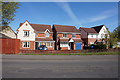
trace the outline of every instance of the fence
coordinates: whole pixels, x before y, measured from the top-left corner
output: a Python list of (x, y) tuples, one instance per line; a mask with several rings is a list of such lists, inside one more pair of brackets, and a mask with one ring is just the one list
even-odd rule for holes
[(18, 39), (0, 39), (0, 44), (2, 44), (0, 47), (2, 55), (3, 54), (15, 54), (19, 53), (20, 45), (20, 40)]
[(46, 53), (44, 54), (57, 53), (81, 53), (94, 52), (116, 52), (120, 51), (120, 49), (86, 49), (88, 50), (84, 49), (86, 50), (20, 50), (21, 55), (23, 53), (36, 54), (43, 54)]

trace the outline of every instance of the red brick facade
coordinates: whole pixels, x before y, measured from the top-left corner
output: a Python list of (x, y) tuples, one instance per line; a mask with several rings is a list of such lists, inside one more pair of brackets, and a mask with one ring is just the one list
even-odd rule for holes
[[(33, 41), (20, 41), (20, 49), (23, 50), (35, 50), (35, 42)], [(28, 48), (23, 48), (23, 42), (30, 42), (30, 47)]]
[[(73, 39), (81, 39), (81, 34), (79, 33), (74, 33), (76, 32), (71, 33), (73, 32), (67, 33), (66, 32), (67, 36), (66, 38), (63, 38), (63, 34), (66, 34), (63, 32), (57, 32), (53, 24), (53, 38), (55, 41), (55, 50), (68, 50), (68, 47), (60, 47), (60, 39), (69, 39), (69, 40), (74, 37), (71, 36), (74, 34), (76, 34), (76, 37)], [(71, 43), (69, 42), (67, 42), (71, 44), (71, 47), (69, 47), (73, 49), (71, 50), (75, 50), (75, 42)], [(82, 45), (82, 50), (83, 48), (83, 43)]]

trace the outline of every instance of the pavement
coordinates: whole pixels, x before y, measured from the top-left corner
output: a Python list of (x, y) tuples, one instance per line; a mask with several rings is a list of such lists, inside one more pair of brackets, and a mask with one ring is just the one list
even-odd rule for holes
[(116, 55), (85, 55), (81, 56), (73, 55), (53, 55), (2, 55), (2, 77), (5, 78), (118, 78), (118, 56)]

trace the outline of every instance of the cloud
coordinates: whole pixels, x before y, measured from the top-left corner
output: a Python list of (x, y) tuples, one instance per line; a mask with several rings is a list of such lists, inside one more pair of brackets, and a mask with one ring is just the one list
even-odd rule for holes
[(107, 10), (102, 12), (99, 14), (88, 18), (84, 18), (84, 20), (81, 20), (81, 22), (82, 24), (95, 22), (107, 19), (117, 14), (118, 13), (117, 10), (113, 9), (109, 10)]
[(111, 16), (96, 16), (98, 17), (94, 17), (89, 20), (89, 22), (94, 22), (103, 20), (109, 18)]
[(77, 18), (76, 15), (75, 15), (67, 2), (61, 2), (56, 4), (61, 7), (69, 16), (72, 20), (72, 22), (73, 20), (75, 24), (79, 24), (80, 26), (80, 22)]

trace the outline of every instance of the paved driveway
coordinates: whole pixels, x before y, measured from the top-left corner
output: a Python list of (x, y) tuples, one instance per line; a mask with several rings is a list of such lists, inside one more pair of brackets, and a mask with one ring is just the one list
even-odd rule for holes
[(60, 56), (54, 55), (34, 55), (3, 55), (3, 66), (2, 64), (3, 75), (1, 75), (5, 78), (117, 78), (118, 76), (118, 56), (116, 55), (99, 55), (81, 56), (64, 56), (58, 55)]

